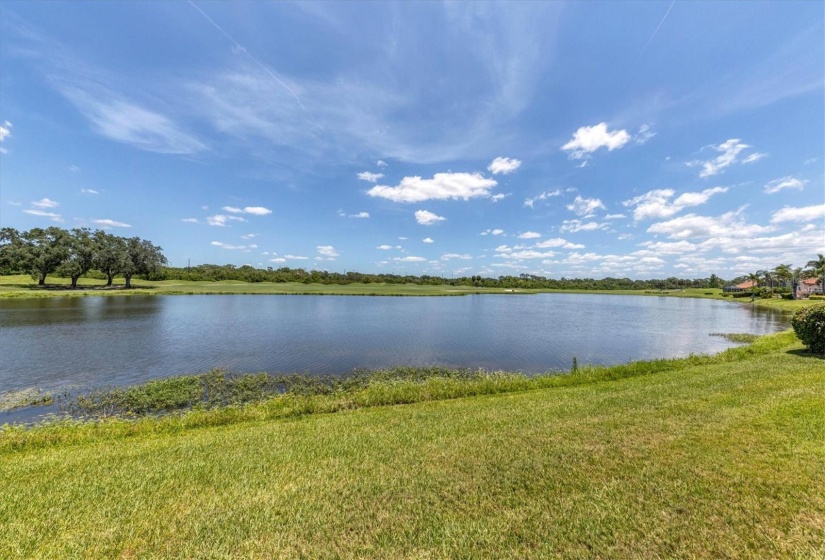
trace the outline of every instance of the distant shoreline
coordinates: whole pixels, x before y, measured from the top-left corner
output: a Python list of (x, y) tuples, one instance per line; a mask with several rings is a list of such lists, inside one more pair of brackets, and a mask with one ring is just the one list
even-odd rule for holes
[(528, 295), (544, 293), (573, 294), (622, 295), (701, 298), (747, 304), (789, 312), (816, 302), (809, 300), (757, 299), (753, 302), (748, 298), (735, 298), (727, 296), (719, 288), (693, 288), (666, 290), (611, 290), (553, 289), (491, 288), (443, 285), (356, 283), (347, 284), (295, 283), (273, 283), (269, 282), (251, 283), (236, 281), (132, 281), (132, 288), (126, 289), (121, 284), (106, 288), (104, 280), (82, 279), (76, 289), (69, 288), (69, 279), (55, 278), (45, 287), (39, 287), (27, 276), (0, 276), (0, 299), (35, 299), (46, 298), (152, 295), (317, 295), (391, 297), (442, 297), (476, 295)]

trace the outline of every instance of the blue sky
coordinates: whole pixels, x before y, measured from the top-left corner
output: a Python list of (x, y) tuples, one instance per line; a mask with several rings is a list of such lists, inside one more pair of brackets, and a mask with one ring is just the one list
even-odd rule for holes
[(821, 2), (395, 2), (5, 2), (0, 5), (0, 226), (21, 229), (46, 226), (106, 228), (119, 235), (143, 237), (161, 245), (173, 265), (205, 263), (442, 275), (502, 275), (532, 273), (555, 277), (732, 277), (784, 263), (800, 266), (825, 249), (825, 5)]

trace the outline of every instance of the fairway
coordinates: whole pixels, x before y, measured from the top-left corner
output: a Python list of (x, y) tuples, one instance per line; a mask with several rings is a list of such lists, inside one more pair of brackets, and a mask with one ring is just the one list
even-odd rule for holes
[(751, 349), (734, 349), (709, 360), (677, 360), (657, 373), (608, 380), (622, 374), (621, 366), (542, 388), (517, 382), (510, 393), (350, 410), (357, 398), (334, 414), (291, 415), (257, 421), (254, 406), (225, 425), (165, 431), (145, 425), (134, 430), (59, 427), (33, 436), (28, 444), (10, 445), (20, 432), (0, 436), (0, 557), (283, 558), (486, 558), (695, 557), (817, 558), (825, 553), (825, 361), (805, 353), (789, 332), (760, 339)]

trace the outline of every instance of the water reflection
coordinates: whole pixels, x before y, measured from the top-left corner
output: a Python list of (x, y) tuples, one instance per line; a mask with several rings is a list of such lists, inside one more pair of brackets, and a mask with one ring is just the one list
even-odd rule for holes
[(0, 300), (0, 392), (35, 386), (48, 389), (70, 385), (124, 384), (181, 373), (198, 373), (218, 366), (235, 371), (345, 373), (357, 368), (379, 368), (400, 365), (438, 365), (532, 372), (569, 368), (575, 355), (580, 363), (605, 364), (719, 351), (733, 344), (721, 338), (707, 336), (713, 332), (765, 333), (787, 328), (787, 318), (774, 310), (714, 300), (577, 294), (544, 294), (532, 296), (471, 296), (447, 298), (386, 298), (315, 296), (143, 296)]

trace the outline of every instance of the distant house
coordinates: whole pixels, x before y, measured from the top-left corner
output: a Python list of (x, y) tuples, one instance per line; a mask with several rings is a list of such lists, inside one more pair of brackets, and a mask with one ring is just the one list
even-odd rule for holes
[(807, 297), (813, 294), (822, 294), (822, 287), (818, 278), (809, 278), (801, 281), (797, 286), (797, 298), (803, 297)]
[(723, 288), (723, 292), (727, 293), (751, 291), (751, 290), (758, 285), (757, 282), (751, 281), (749, 280), (736, 285), (728, 285)]

